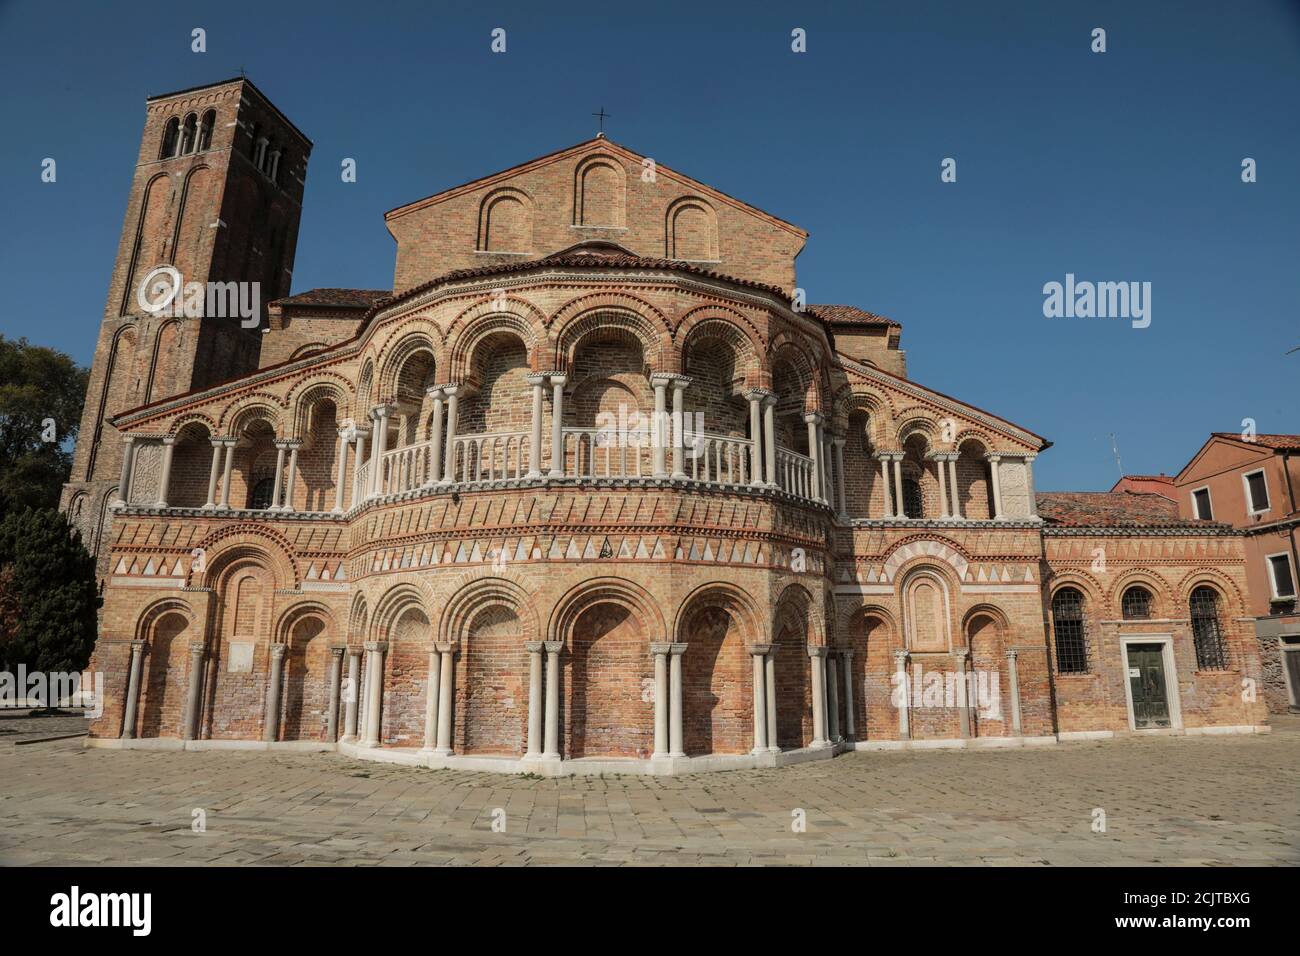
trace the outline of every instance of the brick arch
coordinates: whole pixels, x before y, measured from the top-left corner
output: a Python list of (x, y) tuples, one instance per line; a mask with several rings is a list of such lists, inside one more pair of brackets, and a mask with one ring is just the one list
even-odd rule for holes
[[(615, 157), (605, 154), (595, 154), (584, 159), (575, 166), (574, 177), (573, 210), (572, 224), (576, 226), (599, 227), (622, 227), (625, 223), (626, 189), (626, 168)], [(607, 214), (602, 218), (598, 197), (589, 196), (590, 183), (587, 177), (598, 169), (608, 169), (612, 174), (612, 194), (608, 200)], [(594, 212), (592, 206), (598, 207)]]
[(714, 303), (694, 307), (678, 320), (674, 332), (674, 339), (683, 353), (688, 342), (698, 333), (701, 326), (710, 326), (716, 323), (722, 323), (744, 338), (744, 344), (760, 371), (766, 371), (765, 360), (767, 345), (765, 337), (753, 320), (739, 310)]
[[(186, 585), (213, 587), (229, 562), (245, 555), (262, 560), (273, 577), (277, 589), (298, 589), (301, 583), (291, 544), (281, 533), (272, 528), (259, 524), (243, 522), (230, 527), (218, 529), (200, 541), (197, 547), (204, 555), (203, 562), (192, 561)], [(203, 571), (195, 570), (201, 563)]]
[(673, 631), (677, 642), (687, 644), (682, 661), (682, 692), (684, 747), (687, 756), (748, 753), (754, 746), (752, 668), (748, 645), (764, 642), (765, 629), (753, 600), (741, 589), (723, 581), (700, 586), (688, 596), (679, 608)]
[(144, 671), (141, 682), (137, 733), (142, 738), (165, 737), (181, 737), (183, 733), (182, 721), (187, 687), (189, 681), (188, 652), (189, 644), (201, 639), (196, 630), (196, 615), (189, 603), (178, 598), (165, 598), (149, 604), (137, 618), (136, 639), (146, 641)]
[(813, 619), (817, 606), (811, 593), (800, 584), (789, 584), (783, 589), (774, 605), (771, 636), (775, 657), (775, 690), (777, 709), (777, 745), (783, 748), (808, 746), (812, 739), (812, 700), (811, 667), (807, 647), (819, 644)]
[(326, 370), (315, 370), (293, 383), (284, 398), (284, 406), (289, 409), (295, 435), (301, 435), (307, 403), (327, 392), (335, 404), (340, 421), (355, 414), (352, 409), (355, 385), (352, 380), (337, 372)]
[(444, 343), (439, 334), (431, 334), (428, 328), (405, 329), (394, 334), (379, 352), (379, 366), (377, 398), (379, 403), (395, 400), (400, 376), (407, 363), (416, 355), (423, 352), (428, 354), (435, 370), (435, 377), (445, 365)]
[(761, 387), (763, 369), (759, 357), (763, 352), (762, 347), (744, 326), (737, 324), (734, 315), (705, 314), (692, 321), (680, 337), (678, 362), (683, 373), (691, 376), (690, 358), (692, 347), (709, 340), (720, 342), (729, 349), (736, 369), (743, 374), (742, 389)]
[(358, 592), (354, 597), (348, 612), (347, 632), (345, 638), (346, 643), (351, 645), (360, 643), (364, 641), (370, 619), (369, 604), (365, 594)]
[(448, 381), (463, 383), (472, 372), (477, 352), (487, 339), (504, 334), (517, 338), (523, 345), (526, 351), (529, 368), (538, 372), (540, 356), (543, 350), (540, 346), (545, 342), (545, 331), (538, 320), (512, 313), (493, 310), (485, 307), (470, 323), (451, 333), (450, 370)]
[(1083, 593), (1085, 601), (1085, 617), (1089, 616), (1094, 608), (1105, 606), (1106, 588), (1092, 575), (1077, 568), (1064, 571), (1055, 571), (1043, 581), (1046, 591), (1045, 616), (1050, 610), (1051, 603), (1057, 591), (1066, 586), (1074, 587)]
[(476, 249), (482, 252), (527, 253), (533, 249), (534, 208), (532, 199), (526, 191), (507, 186), (488, 192), (479, 205)]
[[(933, 653), (949, 652), (960, 645), (955, 629), (960, 582), (955, 580), (952, 569), (928, 559), (920, 559), (905, 566), (899, 576), (897, 590), (902, 611), (904, 643), (910, 652)], [(937, 588), (939, 593), (926, 605), (923, 588)]]
[[(716, 261), (720, 259), (720, 243), (716, 211), (710, 203), (698, 196), (685, 196), (672, 201), (665, 211), (665, 258), (673, 260)], [(689, 227), (688, 218), (695, 221), (694, 227)]]
[[(408, 612), (414, 609), (420, 611), (432, 625), (433, 617), (429, 611), (432, 601), (422, 588), (409, 583), (400, 583), (388, 588), (375, 603), (374, 611), (370, 618), (367, 640), (384, 641), (388, 639), (391, 629)], [(431, 625), (427, 643), (433, 643), (434, 633)]]
[[(855, 602), (839, 615), (841, 640), (839, 646), (853, 651), (852, 660), (846, 663), (853, 688), (853, 711), (857, 739), (891, 738), (897, 735), (897, 710), (893, 705), (895, 652), (905, 648), (901, 627), (894, 612), (881, 604)], [(868, 621), (877, 623), (868, 629)]]
[(642, 690), (654, 680), (649, 645), (664, 638), (664, 623), (656, 601), (641, 586), (622, 578), (603, 577), (575, 586), (556, 603), (548, 624), (548, 633), (565, 644), (563, 688), (567, 752), (571, 757), (596, 756), (648, 757), (653, 750), (653, 705)]
[(930, 534), (921, 532), (911, 534), (897, 540), (884, 556), (883, 567), (888, 580), (895, 580), (906, 573), (918, 562), (939, 560), (950, 566), (954, 586), (959, 588), (973, 557), (970, 552), (956, 542), (945, 538), (937, 538)]
[(836, 391), (831, 403), (830, 426), (841, 432), (847, 430), (851, 415), (863, 411), (868, 417), (870, 439), (874, 448), (881, 449), (888, 447), (892, 435), (896, 434), (892, 408), (886, 396), (881, 392), (852, 385), (845, 385)]
[(260, 419), (269, 422), (278, 438), (283, 436), (283, 423), (282, 419), (283, 401), (276, 396), (264, 393), (256, 393), (242, 397), (229, 405), (222, 412), (219, 423), (229, 437), (238, 437), (247, 426)]
[(450, 598), (439, 618), (438, 630), (439, 640), (443, 642), (456, 641), (468, 620), (484, 607), (493, 604), (507, 604), (513, 608), (525, 626), (525, 640), (542, 640), (538, 616), (530, 594), (512, 572), (507, 571), (504, 575), (487, 577), (462, 576), (453, 587)]
[(279, 725), (279, 740), (327, 741), (329, 695), (327, 680), (330, 664), (330, 644), (337, 633), (333, 613), (323, 604), (314, 600), (293, 605), (282, 614), (274, 632), (276, 642), (287, 646), (282, 674), (283, 688)]
[(1177, 617), (1171, 611), (1176, 603), (1176, 597), (1168, 582), (1150, 568), (1133, 568), (1121, 572), (1104, 596), (1104, 608), (1117, 620), (1122, 619), (1122, 596), (1128, 588), (1135, 585), (1142, 585), (1151, 593), (1153, 600), (1153, 617)]
[(768, 352), (768, 366), (772, 379), (772, 388), (780, 393), (776, 379), (779, 366), (787, 366), (795, 375), (795, 388), (803, 396), (803, 412), (820, 411), (822, 392), (817, 360), (805, 344), (795, 341), (783, 331), (773, 339)]
[(676, 641), (683, 642), (688, 640), (683, 634), (682, 629), (690, 614), (697, 610), (697, 605), (705, 605), (715, 601), (717, 606), (730, 608), (743, 619), (750, 643), (767, 643), (768, 632), (756, 603), (748, 592), (733, 584), (726, 582), (710, 582), (694, 589), (680, 604), (672, 625), (671, 633)]
[(1188, 607), (1192, 591), (1202, 584), (1212, 586), (1224, 597), (1232, 601), (1234, 615), (1242, 613), (1247, 604), (1240, 590), (1229, 577), (1216, 569), (1208, 568), (1198, 568), (1191, 571), (1182, 578), (1174, 590), (1178, 600), (1180, 609)]
[(191, 425), (198, 424), (206, 428), (210, 436), (218, 436), (217, 423), (208, 415), (201, 412), (189, 412), (176, 417), (167, 428), (166, 434), (172, 437), (178, 437), (182, 430)]
[[(555, 348), (554, 365), (556, 369), (565, 369), (579, 338), (601, 325), (601, 319), (618, 317), (617, 321), (640, 339), (648, 361), (660, 362), (672, 352), (673, 326), (664, 313), (645, 299), (627, 293), (613, 292), (595, 292), (581, 295), (570, 300), (553, 313), (547, 321), (546, 326)], [(657, 364), (653, 364), (654, 371), (668, 371)]]
[(898, 413), (895, 417), (897, 423), (893, 437), (899, 448), (903, 447), (908, 439), (917, 434), (923, 435), (928, 453), (938, 450), (942, 433), (942, 426), (929, 410), (913, 406)]

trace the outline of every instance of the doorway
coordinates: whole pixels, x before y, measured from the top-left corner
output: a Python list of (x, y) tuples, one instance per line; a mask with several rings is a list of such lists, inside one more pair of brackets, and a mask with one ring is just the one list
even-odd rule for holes
[(1159, 643), (1130, 643), (1126, 645), (1127, 665), (1127, 675), (1130, 693), (1132, 723), (1135, 730), (1166, 729), (1172, 725), (1164, 656), (1164, 646)]

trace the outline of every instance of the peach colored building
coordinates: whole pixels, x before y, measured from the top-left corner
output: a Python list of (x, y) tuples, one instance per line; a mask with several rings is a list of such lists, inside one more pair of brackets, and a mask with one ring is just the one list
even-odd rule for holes
[(1226, 522), (1243, 531), (1249, 596), (1249, 614), (1254, 617), (1263, 662), (1265, 698), (1272, 712), (1300, 709), (1300, 616), (1297, 612), (1297, 568), (1300, 564), (1300, 509), (1296, 506), (1300, 487), (1300, 435), (1213, 433), (1174, 481), (1180, 515)]
[[(794, 263), (808, 235), (798, 227), (601, 136), (397, 208), (385, 217), (398, 249), (392, 290), (317, 289), (272, 301), (261, 321), (256, 355), (220, 315), (162, 321), (133, 307), (135, 278), (174, 262), (222, 280), (258, 281), (289, 268), (309, 144), (250, 82), (241, 79), (152, 98), (92, 378), (88, 420), (65, 506), (88, 531), (104, 568), (105, 602), (93, 665), (108, 681), (91, 746), (305, 748), (389, 761), (552, 774), (603, 771), (671, 773), (825, 758), (848, 749), (1033, 745), (1116, 734), (1254, 732), (1266, 728), (1263, 704), (1239, 693), (1260, 672), (1240, 533), (1227, 524), (1182, 516), (1161, 496), (1036, 494), (1033, 462), (1051, 443), (1027, 428), (908, 378), (898, 322), (849, 305), (803, 305)], [(194, 356), (224, 340), (237, 370), (214, 382)], [(222, 223), (201, 235), (186, 223)]]

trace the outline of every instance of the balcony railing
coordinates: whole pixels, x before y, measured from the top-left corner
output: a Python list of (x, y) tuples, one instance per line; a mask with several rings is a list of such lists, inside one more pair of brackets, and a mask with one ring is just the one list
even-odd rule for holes
[[(562, 475), (570, 479), (653, 479), (655, 450), (647, 441), (621, 434), (618, 430), (598, 427), (567, 427), (562, 430)], [(527, 478), (532, 464), (531, 438), (528, 432), (505, 432), (455, 436), (452, 445), (452, 480), (457, 483), (502, 484)], [(741, 487), (753, 485), (754, 443), (749, 439), (700, 432), (685, 434), (683, 468), (689, 479), (721, 486)], [(427, 441), (384, 452), (378, 463), (381, 470), (373, 491), (380, 498), (441, 484), (444, 474), (432, 471), (435, 457), (432, 442)], [(787, 449), (776, 448), (777, 487), (792, 496), (812, 500), (812, 462), (809, 457)], [(357, 481), (363, 497), (369, 497), (373, 459), (359, 465)], [(665, 478), (672, 468), (673, 448), (664, 448)], [(551, 474), (549, 462), (542, 461), (537, 471), (545, 477)]]
[(783, 491), (794, 496), (807, 499), (812, 499), (812, 484), (813, 464), (810, 457), (780, 447), (776, 448), (776, 467), (778, 487)]

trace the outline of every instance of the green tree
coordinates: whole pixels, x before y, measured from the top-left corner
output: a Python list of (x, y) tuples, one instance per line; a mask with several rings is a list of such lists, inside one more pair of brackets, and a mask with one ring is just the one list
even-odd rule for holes
[(52, 508), (26, 509), (8, 514), (0, 522), (0, 608), (6, 609), (6, 620), (0, 628), (0, 668), (11, 672), (22, 662), (29, 670), (75, 672), (86, 668), (95, 640), (98, 609), (100, 605), (94, 558), (83, 547), (79, 532), (74, 532), (64, 514)]
[(77, 433), (87, 385), (87, 371), (66, 354), (51, 348), (32, 346), (23, 338), (12, 340), (0, 335), (0, 512), (58, 506), (61, 488), (70, 474), (72, 449)]

